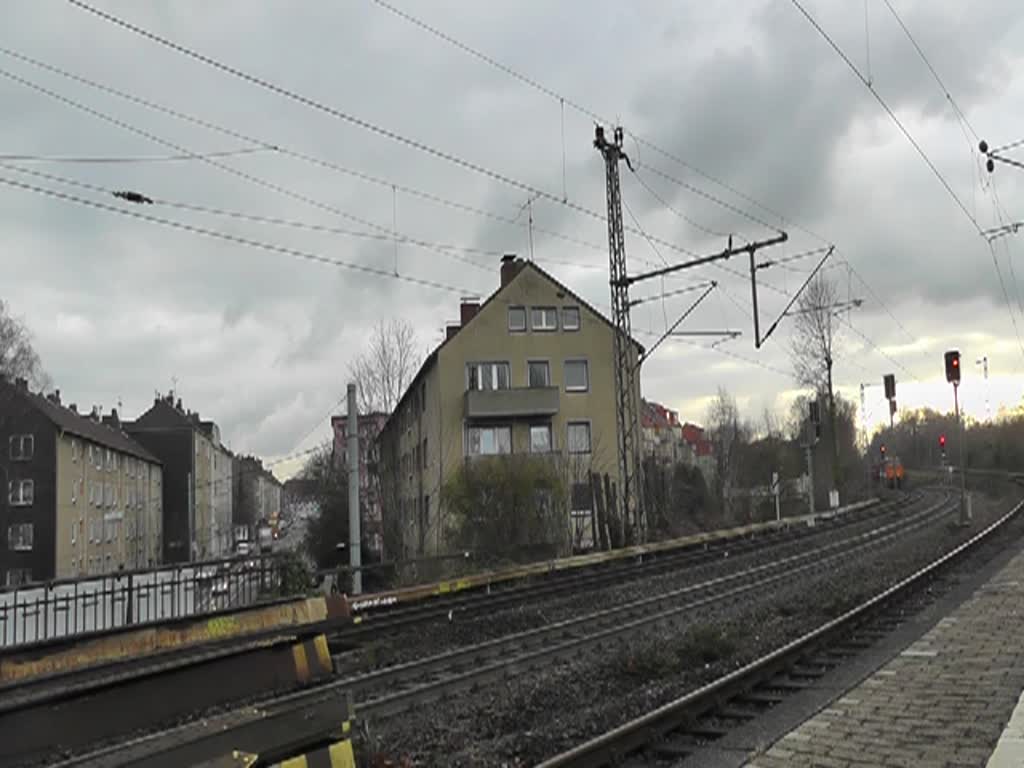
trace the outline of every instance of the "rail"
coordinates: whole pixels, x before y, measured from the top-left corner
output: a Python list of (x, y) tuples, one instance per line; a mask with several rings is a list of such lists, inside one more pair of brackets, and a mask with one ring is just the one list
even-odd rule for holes
[(586, 742), (540, 763), (536, 768), (598, 768), (615, 765), (626, 756), (642, 748), (684, 724), (715, 708), (723, 702), (776, 673), (829, 639), (849, 630), (886, 603), (920, 585), (942, 568), (985, 540), (1018, 514), (1024, 505), (1022, 500), (1008, 512), (970, 539), (894, 585), (847, 612), (768, 654), (696, 690)]

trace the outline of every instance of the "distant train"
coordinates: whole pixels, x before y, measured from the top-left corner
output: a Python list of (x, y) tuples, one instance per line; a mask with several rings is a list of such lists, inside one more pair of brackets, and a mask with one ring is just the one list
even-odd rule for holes
[(890, 458), (886, 458), (881, 464), (877, 465), (877, 475), (879, 482), (891, 489), (899, 489), (903, 487), (905, 476), (905, 471), (901, 461), (897, 456)]

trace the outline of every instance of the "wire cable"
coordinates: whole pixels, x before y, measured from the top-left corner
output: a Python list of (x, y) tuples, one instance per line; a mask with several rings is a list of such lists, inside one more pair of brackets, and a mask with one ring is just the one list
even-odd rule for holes
[(469, 289), (445, 284), (431, 280), (405, 275), (396, 275), (389, 271), (367, 265), (349, 262), (309, 252), (208, 229), (181, 222), (118, 207), (11, 179), (0, 177), (0, 183), (11, 187), (86, 206), (212, 238), (334, 266), (346, 269), (464, 295), (474, 295), (478, 292)]
[[(528, 226), (508, 216), (483, 209), (429, 192), (337, 164), (267, 140), (257, 138), (166, 106), (60, 68), (8, 48), (0, 47), (0, 54), (4, 55), (143, 107), (236, 139), (250, 143), (261, 149), (272, 151), (294, 159), (369, 183), (399, 191), (404, 194), (446, 207), (523, 228)], [(602, 253), (607, 253), (607, 246), (594, 243), (540, 227), (534, 226), (534, 232)], [(191, 154), (182, 157), (194, 158)]]
[[(79, 0), (65, 0), (70, 4), (133, 33), (232, 76), (377, 135), (452, 164), (458, 167), (563, 206), (575, 212), (606, 223), (608, 218), (599, 212), (569, 200), (564, 200), (559, 196), (457, 155), (450, 151), (441, 149), (303, 95), (265, 79), (251, 74), (163, 37)], [(651, 238), (660, 245), (681, 252), (686, 252), (675, 244), (659, 238)]]
[(240, 149), (191, 154), (179, 154), (159, 156), (79, 156), (57, 155), (17, 154), (0, 154), (0, 161), (28, 162), (64, 163), (73, 164), (132, 164), (155, 163), (192, 160), (203, 158), (219, 158), (232, 157), (268, 151), (269, 147), (249, 147)]
[(966, 125), (976, 142), (980, 141), (980, 137), (971, 125), (965, 114), (953, 98), (945, 84), (921, 47), (910, 31), (897, 11), (889, 0), (882, 0), (894, 17), (943, 92), (958, 118)]
[[(426, 241), (410, 237), (401, 233), (390, 234), (356, 231), (303, 221), (266, 216), (169, 200), (158, 197), (146, 197), (151, 204), (199, 213), (317, 232), (388, 242), (396, 237), (402, 243), (433, 250), (438, 249), (451, 250), (490, 256), (501, 256), (502, 252), (471, 247)], [(12, 171), (103, 194), (116, 195), (115, 190), (53, 174), (35, 171), (0, 162), (0, 167)], [(491, 273), (491, 267), (468, 259), (464, 262)]]

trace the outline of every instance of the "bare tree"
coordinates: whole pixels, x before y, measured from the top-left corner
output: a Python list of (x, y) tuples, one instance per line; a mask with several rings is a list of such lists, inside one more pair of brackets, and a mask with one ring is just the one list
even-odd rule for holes
[(709, 439), (713, 446), (716, 469), (714, 481), (715, 494), (721, 503), (724, 511), (727, 507), (727, 490), (736, 485), (742, 447), (749, 439), (750, 428), (741, 422), (736, 401), (724, 387), (719, 387), (716, 397), (709, 407), (707, 418)]
[(401, 319), (393, 319), (387, 322), (381, 321), (374, 327), (367, 349), (355, 358), (350, 367), (350, 374), (357, 384), (358, 407), (363, 414), (378, 411), (386, 413), (392, 412), (416, 373), (417, 359), (417, 347), (415, 330), (409, 322)]
[(7, 304), (0, 298), (0, 376), (10, 379), (25, 378), (37, 389), (47, 389), (51, 384), (50, 378), (43, 370), (40, 359), (32, 344), (31, 334), (21, 319), (11, 315)]
[(836, 403), (833, 385), (833, 374), (839, 330), (836, 314), (838, 301), (838, 291), (834, 282), (819, 274), (809, 283), (799, 299), (790, 346), (790, 352), (796, 380), (800, 385), (811, 387), (817, 392), (826, 394), (827, 399), (829, 426), (831, 435), (832, 471), (834, 487), (839, 487), (840, 479), (836, 422)]

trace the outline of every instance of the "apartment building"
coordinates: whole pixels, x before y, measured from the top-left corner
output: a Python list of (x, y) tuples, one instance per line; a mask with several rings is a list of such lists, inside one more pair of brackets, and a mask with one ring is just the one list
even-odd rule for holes
[(669, 464), (683, 464), (693, 467), (696, 463), (695, 449), (683, 437), (683, 428), (676, 412), (656, 402), (644, 400), (641, 415), (643, 453), (645, 457), (651, 457), (659, 462)]
[(8, 484), (0, 521), (0, 578), (6, 586), (35, 581), (93, 575), (159, 565), (162, 551), (162, 468), (160, 460), (124, 432), (115, 411), (103, 419), (97, 407), (88, 414), (79, 414), (76, 405), (63, 406), (58, 390), (49, 396), (31, 392), (23, 378), (11, 383), (0, 378), (0, 467)]
[(207, 559), (225, 554), (217, 543), (225, 536), (230, 540), (231, 522), (217, 521), (215, 500), (223, 494), (231, 497), (231, 483), (218, 486), (219, 429), (204, 427), (198, 413), (185, 410), (180, 400), (169, 394), (156, 397), (152, 406), (135, 421), (125, 423), (124, 427), (130, 436), (160, 460), (164, 469), (163, 504), (163, 562), (174, 563)]
[(269, 524), (276, 534), (278, 530), (282, 499), (282, 485), (269, 469), (265, 468), (261, 460), (253, 456), (243, 456), (234, 458), (234, 495), (233, 522), (236, 541), (256, 541), (257, 526), (264, 523)]
[[(388, 419), (388, 414), (379, 411), (358, 416), (360, 481), (361, 532), (369, 550), (363, 557), (368, 561), (380, 559), (383, 549), (383, 537), (379, 474), (379, 449), (378, 438)], [(347, 426), (347, 416), (332, 416), (331, 423), (334, 439), (332, 449), (332, 462), (336, 471), (346, 473), (348, 465)]]
[[(210, 441), (212, 448), (209, 454), (211, 483), (205, 491), (209, 496), (208, 503), (200, 506), (211, 511), (209, 519), (197, 520), (197, 538), (200, 542), (200, 549), (206, 549), (214, 557), (229, 556), (233, 550), (233, 486), (234, 454), (221, 441), (221, 434), (218, 425), (211, 421), (199, 421), (199, 429)], [(205, 492), (201, 489), (197, 493)]]
[[(563, 456), (582, 470), (572, 481), (570, 506), (576, 527), (588, 523), (593, 502), (586, 472), (608, 473), (618, 483), (616, 403), (614, 376), (614, 327), (606, 318), (558, 280), (533, 263), (505, 255), (500, 266), (500, 286), (486, 301), (462, 300), (459, 323), (447, 328), (447, 338), (428, 356), (382, 430), (381, 439), (386, 529), (390, 524), (389, 515), (400, 520), (401, 556), (446, 551), (446, 522), (439, 494), (444, 484), (461, 463), (476, 456), (525, 453)], [(640, 345), (632, 341), (635, 359), (641, 352)], [(639, 414), (639, 384), (634, 394)]]

